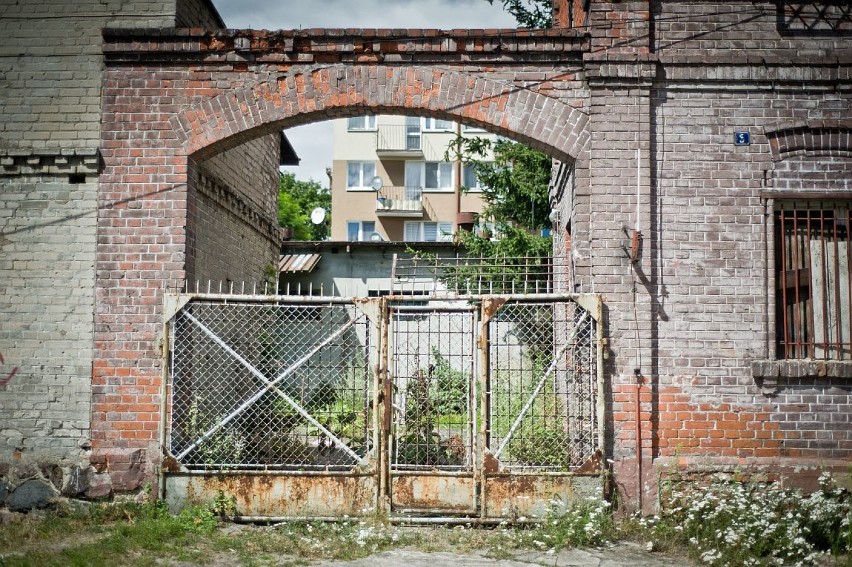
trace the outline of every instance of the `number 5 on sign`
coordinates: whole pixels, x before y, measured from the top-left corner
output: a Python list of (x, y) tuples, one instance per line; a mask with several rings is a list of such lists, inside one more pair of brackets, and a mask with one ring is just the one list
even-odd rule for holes
[(736, 145), (750, 145), (750, 133), (747, 131), (736, 131), (734, 139)]

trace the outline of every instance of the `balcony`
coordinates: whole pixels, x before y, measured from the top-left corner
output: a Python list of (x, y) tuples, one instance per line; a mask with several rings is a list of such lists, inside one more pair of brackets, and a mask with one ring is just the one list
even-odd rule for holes
[(423, 218), (424, 204), (422, 194), (422, 189), (419, 187), (391, 187), (382, 187), (377, 193), (376, 204), (376, 216), (384, 217)]
[(420, 129), (404, 125), (383, 125), (379, 124), (377, 128), (377, 136), (376, 153), (381, 158), (402, 158), (423, 157), (423, 153)]

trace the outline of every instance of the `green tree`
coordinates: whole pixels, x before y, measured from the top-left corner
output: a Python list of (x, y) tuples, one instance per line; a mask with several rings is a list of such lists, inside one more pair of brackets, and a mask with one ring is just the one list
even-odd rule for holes
[[(459, 237), (470, 253), (487, 258), (549, 257), (552, 252), (552, 238), (540, 236), (540, 228), (551, 228), (549, 197), (548, 193), (551, 170), (551, 160), (547, 155), (522, 144), (500, 139), (493, 145), (488, 140), (457, 137), (448, 151), (464, 162), (473, 165), (481, 186), (485, 207), (482, 215), (492, 222), (501, 237), (493, 239), (473, 233), (464, 233)], [(552, 0), (501, 0), (504, 9), (514, 17), (520, 27), (537, 28), (552, 28)], [(483, 159), (493, 146), (494, 162)], [(499, 260), (494, 266), (499, 270)], [(492, 4), (495, 0), (485, 0)]]
[[(551, 158), (545, 154), (522, 144), (500, 139), (492, 144), (487, 140), (470, 138), (455, 142), (461, 149), (462, 160), (473, 166), (482, 189), (482, 198), (485, 203), (484, 216), (495, 220), (504, 229), (506, 225), (521, 227), (533, 232), (550, 226), (548, 189), (551, 171)], [(488, 161), (483, 159), (489, 148), (493, 148), (494, 161)]]
[[(458, 159), (473, 167), (482, 188), (484, 207), (481, 217), (491, 222), (500, 236), (493, 240), (486, 235), (464, 232), (460, 236), (462, 242), (471, 253), (487, 257), (521, 257), (525, 256), (544, 257), (551, 254), (552, 241), (550, 237), (540, 236), (541, 229), (551, 229), (549, 197), (549, 185), (551, 169), (551, 159), (546, 154), (522, 144), (501, 139), (494, 143), (486, 139), (457, 136), (451, 143), (445, 157), (449, 160)], [(486, 160), (489, 151), (493, 151), (493, 161)]]
[(311, 211), (317, 207), (321, 207), (329, 211), (331, 204), (331, 195), (329, 191), (316, 181), (306, 181), (296, 180), (295, 173), (280, 173), (279, 180), (278, 209), (278, 220), (280, 226), (293, 228), (293, 240), (324, 240), (329, 236), (330, 218), (326, 218), (325, 222), (318, 225), (311, 224), (310, 217)]
[[(445, 155), (447, 161), (460, 160), (469, 166), (473, 166), (481, 187), (484, 206), (479, 218), (497, 231), (496, 239), (486, 231), (461, 231), (455, 236), (472, 258), (480, 258), (477, 262), (450, 267), (437, 276), (450, 288), (461, 292), (479, 289), (481, 283), (494, 290), (527, 289), (547, 280), (552, 252), (552, 237), (541, 235), (542, 229), (550, 228), (549, 186), (551, 161), (547, 155), (521, 144), (503, 140), (494, 143), (483, 138), (457, 136), (450, 144)], [(413, 251), (419, 257), (429, 257), (422, 251)], [(493, 161), (487, 159), (493, 153)]]
[[(520, 27), (537, 28), (548, 28), (552, 27), (552, 0), (502, 0), (502, 4), (505, 10), (511, 14), (516, 20)], [(495, 0), (485, 0), (492, 4)]]

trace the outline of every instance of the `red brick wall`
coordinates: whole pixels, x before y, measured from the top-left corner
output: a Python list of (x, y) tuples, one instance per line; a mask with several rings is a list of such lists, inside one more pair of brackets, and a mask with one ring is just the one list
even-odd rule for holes
[[(148, 404), (156, 405), (160, 371), (156, 344), (161, 322), (157, 282), (167, 277), (181, 280), (203, 246), (193, 225), (202, 208), (197, 194), (181, 185), (190, 165), (287, 126), (362, 112), (413, 111), (480, 125), (542, 149), (561, 160), (572, 163), (571, 246), (577, 291), (602, 293), (606, 307), (608, 431), (606, 453), (615, 461), (616, 480), (630, 496), (652, 491), (659, 467), (843, 466), (852, 454), (848, 365), (833, 366), (827, 377), (808, 366), (774, 367), (767, 347), (773, 328), (769, 268), (771, 264), (766, 192), (774, 184), (806, 189), (815, 182), (799, 166), (812, 163), (818, 178), (849, 192), (849, 145), (819, 159), (780, 150), (796, 138), (776, 133), (810, 127), (848, 131), (852, 45), (848, 38), (792, 36), (780, 29), (774, 3), (592, 1), (587, 38), (577, 31), (308, 30), (292, 32), (167, 32), (152, 36), (118, 32), (107, 38), (99, 262), (131, 265), (145, 257), (152, 269), (118, 281), (98, 280), (95, 424), (99, 450), (155, 449), (156, 420)], [(642, 234), (641, 255), (633, 263), (624, 250), (637, 228)], [(752, 133), (751, 146), (733, 146), (733, 133), (741, 129)], [(638, 408), (641, 451), (636, 446), (637, 373), (641, 386)], [(801, 48), (830, 59), (800, 58)]]
[[(642, 47), (628, 53), (631, 30), (640, 30), (642, 22), (605, 13), (615, 48), (586, 65), (592, 90), (588, 212), (576, 216), (573, 236), (580, 282), (604, 294), (609, 314), (613, 419), (612, 446), (617, 476), (630, 493), (638, 493), (635, 368), (641, 368), (640, 435), (642, 442), (642, 491), (652, 498), (657, 477), (674, 465), (699, 470), (731, 469), (799, 471), (794, 479), (814, 476), (821, 467), (842, 469), (852, 453), (850, 364), (767, 363), (774, 327), (771, 190), (850, 192), (848, 125), (851, 97), (837, 92), (838, 84), (849, 84), (849, 65), (834, 65), (850, 56), (850, 42), (832, 34), (792, 37), (779, 30), (776, 5), (732, 2), (654, 2), (651, 7), (647, 58)], [(621, 248), (628, 241), (617, 225), (632, 230), (636, 223), (637, 185), (643, 256), (633, 269)], [(734, 146), (734, 131), (750, 131), (751, 146)], [(804, 51), (818, 57), (809, 64)]]
[[(486, 126), (531, 143), (564, 159), (571, 159), (586, 142), (582, 94), (575, 60), (572, 72), (563, 77), (555, 55), (530, 66), (522, 49), (548, 53), (583, 41), (551, 32), (508, 34), (502, 40), (461, 30), (443, 38), (426, 31), (415, 50), (430, 63), (437, 55), (455, 60), (454, 69), (415, 65), (350, 65), (351, 41), (357, 36), (361, 50), (396, 61), (413, 48), (387, 31), (367, 31), (362, 34), (327, 32), (255, 32), (246, 38), (259, 60), (252, 68), (228, 55), (244, 43), (233, 33), (170, 32), (153, 36), (117, 31), (108, 38), (102, 138), (104, 169), (101, 175), (97, 296), (93, 414), (94, 458), (130, 489), (139, 477), (128, 472), (144, 452), (148, 462), (157, 460), (161, 377), (162, 285), (183, 285), (187, 278), (255, 279), (266, 241), (263, 217), (274, 222), (275, 204), (272, 191), (242, 189), (248, 176), (252, 188), (272, 185), (264, 177), (274, 140), (282, 127), (364, 111), (415, 110)], [(518, 52), (516, 63), (496, 69), (497, 80), (459, 54), (472, 53), (488, 60), (500, 59), (498, 44)], [(195, 182), (203, 178), (216, 181), (203, 190)], [(281, 60), (281, 50), (292, 54), (292, 63)], [(336, 65), (313, 66), (318, 61), (340, 62)], [(305, 45), (298, 54), (286, 46)], [(563, 100), (545, 96), (559, 91)]]

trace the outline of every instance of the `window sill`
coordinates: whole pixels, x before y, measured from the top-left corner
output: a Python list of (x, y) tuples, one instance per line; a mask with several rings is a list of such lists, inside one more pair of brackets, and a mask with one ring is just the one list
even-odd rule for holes
[(852, 361), (846, 360), (820, 360), (805, 359), (801, 360), (758, 360), (752, 361), (752, 375), (755, 381), (765, 394), (777, 393), (781, 385), (789, 379), (814, 379), (831, 378), (852, 379)]
[(754, 378), (786, 377), (793, 378), (822, 377), (852, 378), (852, 361), (801, 359), (803, 360), (758, 360), (752, 362), (752, 373)]

